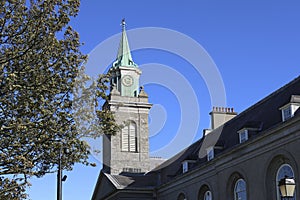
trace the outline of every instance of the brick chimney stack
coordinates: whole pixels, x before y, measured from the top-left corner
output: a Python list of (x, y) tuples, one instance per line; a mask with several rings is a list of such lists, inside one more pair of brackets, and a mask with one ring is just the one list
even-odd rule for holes
[(226, 123), (226, 122), (230, 120), (236, 116), (237, 116), (237, 114), (234, 110), (234, 108), (218, 107), (213, 107), (213, 109), (211, 113), (210, 112), (211, 118), (211, 128), (214, 129), (215, 129)]

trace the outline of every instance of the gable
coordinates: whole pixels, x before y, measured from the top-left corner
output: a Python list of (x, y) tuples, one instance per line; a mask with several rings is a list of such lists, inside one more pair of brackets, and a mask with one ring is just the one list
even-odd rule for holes
[(104, 173), (101, 171), (95, 188), (94, 191), (92, 198), (92, 200), (100, 200), (105, 199), (105, 197), (117, 191), (117, 189)]

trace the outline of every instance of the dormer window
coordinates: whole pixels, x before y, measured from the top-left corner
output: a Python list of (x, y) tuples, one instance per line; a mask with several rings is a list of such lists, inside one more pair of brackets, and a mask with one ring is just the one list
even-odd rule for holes
[(186, 173), (188, 170), (188, 161), (184, 161), (182, 164), (183, 173)]
[(207, 161), (209, 161), (213, 159), (214, 157), (214, 147), (211, 147), (207, 149)]
[(298, 95), (292, 95), (290, 102), (282, 107), (280, 109), (282, 113), (282, 121), (285, 121), (293, 117), (297, 110), (299, 109), (300, 105), (300, 96)]
[(194, 160), (184, 160), (182, 163), (182, 172), (184, 173), (188, 172), (190, 168), (191, 168), (194, 163), (196, 163), (196, 161)]
[(257, 134), (261, 131), (262, 131), (263, 127), (263, 123), (260, 121), (246, 121), (237, 132), (239, 136), (239, 143), (243, 143), (247, 141), (248, 141), (248, 139)]
[(283, 114), (282, 118), (283, 116), (283, 121), (287, 120), (292, 117), (292, 109), (290, 105), (289, 107), (282, 110), (282, 116)]
[(240, 143), (246, 142), (247, 141), (249, 137), (248, 133), (248, 129), (243, 129), (238, 132), (239, 134), (239, 139)]

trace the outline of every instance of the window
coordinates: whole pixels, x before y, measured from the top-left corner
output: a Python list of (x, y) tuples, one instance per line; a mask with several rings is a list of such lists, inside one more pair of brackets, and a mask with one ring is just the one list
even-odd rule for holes
[[(300, 102), (296, 103), (289, 103), (286, 105), (280, 108), (280, 109), (282, 113), (282, 121), (285, 121), (293, 117), (298, 109), (300, 108)], [(299, 99), (300, 101), (300, 96)]]
[(184, 161), (182, 164), (183, 173), (186, 173), (188, 170), (188, 161)]
[(246, 183), (243, 179), (239, 179), (238, 181), (237, 179), (234, 189), (234, 200), (247, 200), (246, 184)]
[(244, 129), (239, 132), (239, 137), (240, 143), (242, 143), (248, 140), (248, 130), (246, 129)]
[(137, 152), (137, 137), (136, 124), (133, 122), (131, 122), (123, 128), (122, 131), (121, 137), (122, 143), (121, 142), (122, 147), (122, 151), (133, 152)]
[(212, 195), (211, 191), (206, 191), (204, 195), (204, 200), (212, 200)]
[[(278, 169), (276, 177), (276, 186), (278, 186), (279, 181), (283, 178), (287, 177), (292, 178), (294, 178), (294, 174), (293, 170), (290, 165), (286, 164), (284, 164)], [(281, 196), (280, 194), (279, 187), (277, 187), (277, 200), (281, 200)], [(295, 194), (293, 198), (288, 198), (291, 200), (296, 200)]]
[(177, 199), (178, 200), (187, 200), (187, 199), (184, 193), (183, 193), (179, 194), (179, 195)]
[(292, 111), (291, 107), (289, 107), (284, 109), (283, 110), (283, 121), (290, 119), (292, 116)]
[(198, 193), (198, 197), (197, 200), (212, 200), (212, 193), (209, 186), (205, 184), (206, 185), (202, 185)]
[(210, 147), (212, 148), (208, 148), (207, 151), (207, 160), (209, 161), (213, 159), (214, 157), (214, 147)]

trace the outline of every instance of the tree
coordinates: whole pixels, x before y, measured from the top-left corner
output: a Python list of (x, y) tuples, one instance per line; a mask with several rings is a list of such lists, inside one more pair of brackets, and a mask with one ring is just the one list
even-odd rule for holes
[[(80, 0), (9, 0), (0, 2), (0, 199), (26, 199), (25, 188), (29, 184), (27, 180), (32, 176), (40, 177), (47, 173), (55, 172), (58, 161), (59, 150), (62, 146), (70, 151), (69, 156), (62, 156), (62, 164), (64, 169), (71, 170), (74, 163), (78, 162), (88, 165), (89, 145), (80, 139), (85, 136), (89, 129), (82, 131), (76, 126), (73, 109), (74, 99), (78, 98), (74, 89), (76, 78), (86, 58), (79, 49), (81, 45), (78, 33), (68, 25), (71, 17), (75, 17), (79, 10)], [(96, 131), (90, 135), (96, 137), (100, 132)], [(83, 86), (84, 79), (79, 79), (79, 83)], [(84, 103), (83, 99), (76, 103)], [(114, 122), (112, 118), (105, 118)]]
[(84, 66), (79, 71), (78, 75), (75, 82), (75, 86), (73, 92), (74, 97), (73, 100), (73, 106), (72, 108), (74, 121), (76, 122), (76, 126), (79, 131), (83, 137), (93, 138), (96, 139), (100, 135), (105, 134), (114, 135), (120, 130), (123, 125), (122, 124), (118, 125), (115, 120), (114, 114), (109, 108), (106, 103), (109, 99), (111, 89), (110, 80), (110, 73), (102, 74), (98, 76), (97, 80), (92, 80), (89, 76), (84, 73)]

